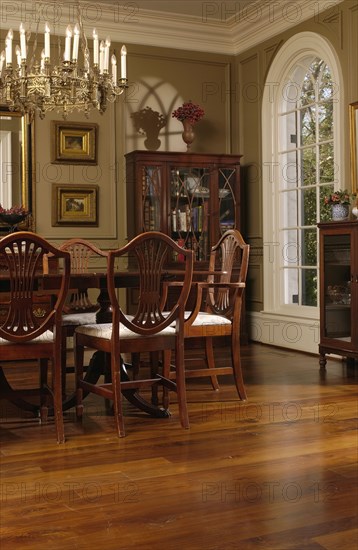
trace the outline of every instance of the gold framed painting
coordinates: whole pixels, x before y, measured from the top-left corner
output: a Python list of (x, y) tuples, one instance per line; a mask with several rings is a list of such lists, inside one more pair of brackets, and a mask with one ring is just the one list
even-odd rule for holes
[(94, 123), (81, 123), (57, 121), (52, 121), (52, 162), (57, 163), (78, 164), (76, 163), (89, 164), (97, 164), (97, 146), (98, 124)]
[(358, 192), (358, 101), (349, 105), (350, 131), (350, 139), (351, 161), (351, 168), (352, 190), (354, 192)]
[(53, 184), (53, 190), (52, 202), (53, 206), (52, 219), (52, 226), (58, 226), (67, 225), (98, 226), (98, 185), (77, 186), (66, 184)]

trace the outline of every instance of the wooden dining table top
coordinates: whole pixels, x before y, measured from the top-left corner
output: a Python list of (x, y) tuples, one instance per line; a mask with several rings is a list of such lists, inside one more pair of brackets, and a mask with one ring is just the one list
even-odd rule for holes
[[(88, 271), (81, 273), (72, 272), (70, 275), (70, 289), (87, 288), (97, 288), (99, 289), (107, 287), (107, 272), (98, 270)], [(61, 280), (61, 272), (55, 271), (48, 273), (39, 273), (37, 280), (37, 290), (46, 291), (51, 291), (59, 288)], [(135, 286), (138, 282), (139, 272), (134, 270), (126, 269), (115, 272), (115, 286), (118, 288), (129, 288)], [(196, 269), (193, 273), (194, 282), (205, 279), (209, 275), (219, 276), (225, 274), (225, 272)], [(173, 280), (179, 280), (183, 273), (181, 269), (169, 269), (164, 271), (163, 279), (168, 281)], [(4, 271), (0, 271), (0, 292), (7, 292), (9, 289), (9, 275)]]

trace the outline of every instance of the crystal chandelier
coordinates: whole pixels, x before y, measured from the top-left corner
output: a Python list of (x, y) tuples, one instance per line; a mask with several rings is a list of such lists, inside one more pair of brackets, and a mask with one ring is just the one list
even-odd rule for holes
[[(65, 119), (68, 113), (81, 110), (88, 117), (91, 108), (96, 108), (101, 113), (105, 112), (108, 102), (113, 103), (128, 86), (126, 63), (127, 48), (122, 45), (120, 60), (120, 75), (117, 74), (117, 57), (113, 54), (110, 59), (110, 38), (99, 41), (97, 30), (93, 28), (93, 42), (92, 61), (82, 22), (80, 9), (78, 4), (78, 20), (74, 27), (67, 25), (63, 54), (61, 50), (61, 38), (58, 36), (58, 64), (52, 65), (53, 54), (50, 50), (50, 25), (46, 23), (44, 29), (44, 48), (41, 54), (41, 62), (35, 59), (38, 30), (37, 27), (32, 56), (29, 55), (29, 42), (22, 22), (19, 29), (19, 44), (14, 48), (14, 34), (12, 29), (9, 30), (5, 40), (5, 50), (0, 53), (0, 83), (1, 103), (6, 104), (10, 110), (28, 114), (32, 119), (36, 111), (42, 119), (48, 111), (60, 111)], [(82, 67), (79, 58), (79, 49), (82, 50)], [(13, 52), (16, 58), (16, 67), (13, 63)]]

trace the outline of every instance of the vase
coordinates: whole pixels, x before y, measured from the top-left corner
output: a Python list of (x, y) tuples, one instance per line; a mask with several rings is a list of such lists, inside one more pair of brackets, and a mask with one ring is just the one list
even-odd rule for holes
[(4, 213), (0, 213), (0, 221), (1, 221), (7, 225), (8, 225), (9, 229), (9, 233), (16, 232), (17, 230), (17, 225), (21, 222), (25, 220), (27, 216), (27, 214), (20, 214)]
[(187, 151), (189, 151), (192, 144), (194, 140), (195, 136), (193, 129), (193, 127), (189, 120), (185, 119), (182, 122), (184, 129), (182, 133), (182, 138), (185, 143), (186, 143), (187, 147)]
[(332, 220), (344, 220), (348, 218), (349, 214), (349, 205), (347, 204), (342, 204), (338, 203), (332, 205)]
[(357, 219), (358, 221), (358, 204), (356, 207), (355, 205), (352, 209), (352, 213)]

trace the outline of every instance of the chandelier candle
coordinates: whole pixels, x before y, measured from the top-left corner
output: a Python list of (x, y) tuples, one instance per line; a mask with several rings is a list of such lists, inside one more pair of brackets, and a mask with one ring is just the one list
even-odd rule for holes
[(12, 63), (12, 47), (13, 33), (12, 29), (9, 29), (5, 42), (6, 46), (5, 50), (6, 60), (6, 65), (11, 65)]
[(105, 70), (108, 74), (109, 68), (109, 50), (111, 43), (110, 39), (111, 38), (107, 37), (105, 42), (104, 57), (104, 72)]
[(19, 46), (16, 46), (15, 50), (15, 54), (17, 59), (17, 63), (20, 68), (21, 66), (21, 51)]
[(114, 54), (111, 56), (112, 72), (112, 81), (114, 86), (118, 85), (117, 84), (117, 60), (115, 55)]
[(126, 64), (127, 48), (123, 45), (121, 49), (121, 79), (125, 80), (127, 79)]
[(74, 28), (74, 36), (73, 47), (72, 60), (75, 64), (77, 62), (78, 56), (79, 40), (80, 30), (78, 24), (76, 24)]
[(45, 44), (44, 53), (44, 57), (49, 60), (50, 60), (50, 28), (48, 23), (45, 24), (44, 41), (44, 46)]
[(94, 65), (98, 67), (99, 60), (98, 55), (99, 43), (98, 38), (98, 34), (96, 29), (93, 29), (93, 61)]
[(21, 58), (22, 60), (26, 60), (27, 55), (26, 42), (25, 29), (23, 25), (21, 22), (19, 30), (20, 34), (20, 42)]

